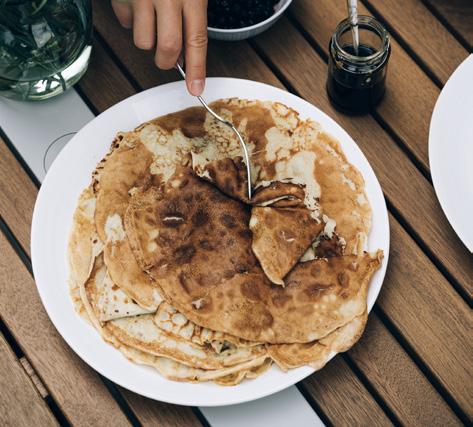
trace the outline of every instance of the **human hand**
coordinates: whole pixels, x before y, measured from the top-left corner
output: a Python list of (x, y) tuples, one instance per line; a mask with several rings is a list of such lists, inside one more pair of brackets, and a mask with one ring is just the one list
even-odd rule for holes
[(149, 50), (156, 46), (155, 62), (158, 67), (165, 70), (173, 68), (184, 50), (186, 68), (186, 82), (188, 90), (192, 95), (200, 95), (204, 89), (206, 70), (207, 36), (207, 0), (112, 0), (112, 7), (121, 25), (126, 28), (133, 28), (133, 36), (135, 45), (139, 48)]

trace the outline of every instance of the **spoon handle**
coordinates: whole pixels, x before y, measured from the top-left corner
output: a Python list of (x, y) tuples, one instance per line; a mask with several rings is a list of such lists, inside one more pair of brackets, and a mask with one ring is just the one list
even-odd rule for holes
[(351, 27), (353, 42), (353, 46), (355, 55), (358, 55), (359, 40), (358, 23), (357, 0), (347, 0), (347, 4), (348, 14), (349, 20)]
[[(243, 152), (246, 165), (247, 173), (247, 178), (248, 180), (247, 185), (248, 199), (251, 200), (252, 196), (252, 188), (251, 169), (249, 160), (250, 156), (244, 140), (242, 136), (233, 123), (223, 118), (211, 109), (201, 96), (196, 96), (197, 98), (203, 106), (214, 118), (223, 123), (231, 128), (237, 137)], [(181, 65), (177, 61), (176, 67), (179, 72), (185, 81), (186, 75), (184, 70)]]

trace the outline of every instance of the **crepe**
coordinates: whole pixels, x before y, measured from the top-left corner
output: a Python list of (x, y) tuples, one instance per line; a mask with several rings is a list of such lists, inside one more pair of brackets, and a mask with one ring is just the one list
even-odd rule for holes
[(107, 269), (102, 280), (95, 282), (96, 288), (94, 296), (94, 303), (96, 307), (96, 314), (99, 321), (103, 322), (116, 319), (150, 313), (153, 311), (145, 309), (139, 305), (118, 287), (112, 280)]
[(266, 352), (263, 346), (258, 346), (243, 348), (239, 348), (235, 347), (219, 353), (215, 352), (211, 347), (198, 345), (182, 338), (170, 335), (158, 328), (154, 322), (152, 315), (144, 315), (128, 318), (119, 319), (107, 323), (104, 327), (121, 342), (129, 346), (154, 355), (167, 357), (189, 366), (205, 369), (217, 369), (238, 364), (265, 355)]
[[(308, 121), (301, 132), (302, 146), (310, 149), (316, 156), (316, 164), (314, 170), (315, 177), (322, 190), (319, 199), (319, 203), (327, 224), (326, 234), (330, 238), (335, 230), (338, 236), (342, 238), (346, 245), (345, 254), (360, 254), (366, 245), (367, 236), (371, 225), (371, 209), (364, 188), (364, 180), (360, 172), (349, 163), (338, 142), (329, 135), (320, 131), (316, 140), (311, 139), (313, 123)], [(333, 222), (330, 225), (330, 218)]]
[(251, 159), (253, 198), (247, 199), (246, 166), (242, 160), (239, 142), (229, 127), (216, 121), (202, 107), (194, 107), (149, 121), (130, 132), (119, 133), (109, 152), (94, 171), (91, 185), (81, 196), (75, 213), (69, 246), (71, 296), (77, 311), (92, 323), (104, 339), (136, 363), (152, 366), (167, 378), (180, 381), (214, 381), (221, 385), (233, 385), (262, 374), (275, 362), (284, 370), (308, 364), (317, 369), (324, 365), (333, 351), (345, 351), (360, 337), (366, 321), (366, 297), (369, 281), (381, 262), (382, 252), (363, 252), (372, 219), (361, 174), (350, 164), (338, 143), (311, 120), (302, 120), (295, 111), (279, 103), (229, 99), (213, 103), (212, 108), (235, 125), (244, 136)]
[(324, 366), (331, 357), (332, 352), (342, 352), (346, 351), (353, 346), (363, 333), (367, 318), (367, 312), (365, 312), (320, 340), (308, 343), (280, 344), (267, 345), (268, 353), (272, 359), (281, 369), (286, 370), (299, 367), (305, 365), (310, 365), (313, 369), (318, 370)]
[(80, 293), (80, 287), (71, 283), (73, 282), (70, 279), (69, 284), (69, 291), (72, 303), (73, 303), (74, 309), (80, 317), (88, 323), (90, 323), (90, 320), (87, 312), (82, 302), (82, 299)]
[(91, 187), (87, 187), (80, 195), (77, 206), (74, 212), (72, 229), (69, 237), (68, 250), (68, 254), (70, 273), (69, 280), (72, 287), (77, 290), (79, 286), (85, 282), (89, 276), (92, 269), (95, 257), (103, 250), (103, 244), (99, 239), (95, 229), (94, 218), (96, 204), (96, 200)]
[[(239, 129), (246, 135), (249, 143), (255, 187), (265, 186), (275, 182), (282, 182), (304, 185), (304, 205), (318, 217), (326, 216), (323, 220), (327, 225), (326, 234), (330, 239), (335, 228), (347, 254), (357, 254), (363, 251), (371, 224), (371, 211), (364, 188), (364, 181), (360, 172), (350, 164), (339, 143), (327, 133), (322, 131), (319, 124), (310, 119), (301, 120), (295, 111), (279, 103), (260, 103), (258, 107), (251, 107), (259, 110), (255, 117), (264, 117), (259, 127), (251, 122), (257, 131), (247, 132), (244, 118), (247, 110), (245, 100), (230, 99), (216, 102), (211, 105), (220, 114), (240, 125)], [(235, 159), (240, 153), (233, 156), (224, 154), (209, 156), (203, 150), (193, 161), (193, 165), (199, 176), (209, 175), (210, 171), (204, 171), (208, 164), (216, 160), (228, 157)], [(246, 176), (241, 164), (237, 164), (238, 173), (236, 177), (241, 181)], [(240, 181), (237, 191), (244, 195), (244, 183)], [(259, 109), (268, 111), (271, 121)], [(217, 185), (223, 186), (214, 178)], [(238, 143), (234, 141), (236, 148)]]
[(87, 318), (93, 324), (105, 341), (111, 344), (123, 353), (127, 358), (136, 363), (150, 366), (156, 369), (160, 374), (169, 379), (177, 381), (187, 381), (196, 382), (217, 380), (221, 377), (226, 385), (235, 385), (242, 381), (246, 376), (251, 376), (255, 377), (262, 374), (271, 364), (271, 359), (265, 356), (261, 356), (257, 358), (238, 364), (228, 367), (211, 370), (200, 369), (191, 367), (171, 359), (154, 355), (125, 344), (119, 340), (108, 328), (103, 328), (102, 323), (98, 320), (96, 308), (90, 301), (87, 295), (91, 296), (91, 292), (95, 285), (95, 280), (99, 281), (103, 279), (105, 272), (104, 266), (99, 257), (96, 261), (93, 272), (88, 281), (80, 287), (82, 296), (80, 301), (81, 311), (87, 311)]
[[(215, 381), (222, 378), (225, 385), (235, 385), (242, 381), (246, 375), (251, 375), (252, 370), (257, 376), (263, 373), (269, 362), (265, 355), (253, 360), (229, 367), (212, 370), (207, 370), (195, 368), (188, 366), (168, 358), (155, 356), (124, 345), (119, 344), (117, 347), (128, 359), (135, 363), (150, 366), (154, 368), (162, 375), (170, 380), (179, 381), (196, 382)], [(229, 375), (237, 375), (229, 380)], [(264, 367), (260, 372), (259, 367)]]
[(133, 132), (119, 134), (112, 144), (110, 151), (98, 165), (93, 173), (93, 188), (96, 199), (95, 218), (96, 231), (103, 243), (116, 237), (118, 232), (113, 228), (114, 222), (110, 223), (110, 218), (121, 217), (125, 211), (129, 196), (129, 192), (132, 188), (144, 185), (151, 178), (149, 168), (153, 160), (152, 153), (137, 138)]
[[(207, 287), (220, 283), (223, 279), (228, 280), (237, 274), (250, 271), (256, 264), (256, 260), (251, 250), (251, 233), (248, 228), (249, 211), (244, 204), (225, 196), (212, 185), (198, 178), (188, 168), (183, 168), (167, 183), (164, 198), (161, 191), (154, 187), (132, 197), (125, 216), (125, 227), (134, 254), (140, 266), (156, 279), (172, 276), (179, 285), (173, 292), (180, 293), (189, 293), (187, 286)], [(157, 284), (162, 291), (162, 283), (158, 280)]]
[(249, 226), (252, 233), (252, 251), (258, 259), (265, 274), (271, 282), (284, 286), (284, 278), (295, 265), (318, 235), (324, 228), (325, 224), (312, 218), (310, 211), (304, 208), (289, 208), (253, 207)]
[[(88, 187), (81, 195), (73, 219), (73, 226), (69, 241), (70, 287), (71, 296), (76, 308), (82, 316), (86, 316), (83, 306), (78, 304), (80, 300), (80, 286), (86, 282), (91, 274), (94, 263), (97, 257), (102, 261), (103, 244), (96, 231), (94, 218), (96, 201), (92, 188)], [(150, 312), (138, 305), (120, 288), (114, 284), (103, 266), (104, 270), (104, 280), (101, 280), (96, 295), (97, 317), (101, 321)], [(156, 311), (157, 304), (154, 308)], [(141, 274), (145, 274), (140, 270)]]
[(227, 195), (242, 201), (253, 206), (249, 223), (252, 234), (252, 249), (267, 277), (275, 284), (285, 285), (283, 279), (294, 266), (325, 226), (318, 217), (318, 213), (309, 210), (304, 204), (305, 191), (303, 185), (277, 181), (257, 188), (252, 200), (248, 200), (247, 185), (247, 173), (246, 168), (241, 158), (217, 160), (203, 164), (199, 156), (192, 154), (192, 168), (198, 176), (212, 183), (220, 190)]
[(68, 282), (70, 295), (76, 312), (85, 320), (89, 322), (89, 318), (85, 309), (81, 301), (80, 290), (80, 286), (84, 284), (88, 278), (93, 268), (95, 257), (103, 251), (103, 245), (96, 232), (94, 221), (94, 217), (96, 201), (92, 188), (89, 186), (80, 195), (73, 217), (73, 225), (69, 237), (68, 248), (69, 278)]
[(96, 205), (94, 217), (95, 227), (100, 237), (101, 241), (105, 243), (104, 254), (109, 273), (114, 283), (131, 298), (147, 311), (156, 310), (161, 300), (158, 290), (152, 284), (147, 276), (138, 266), (131, 252), (122, 224), (122, 217), (133, 189), (143, 186), (154, 179), (148, 170), (153, 160), (153, 155), (141, 142), (134, 132), (120, 133), (113, 143), (109, 153), (99, 164), (93, 174), (93, 188), (96, 199)]
[(157, 309), (154, 319), (155, 324), (164, 331), (169, 334), (192, 342), (201, 345), (210, 344), (217, 353), (236, 347), (249, 347), (264, 344), (260, 342), (247, 341), (235, 336), (201, 327), (192, 322), (168, 303), (164, 302)]
[(261, 364), (254, 367), (250, 369), (242, 370), (238, 372), (221, 377), (214, 380), (217, 384), (227, 386), (231, 386), (239, 384), (244, 378), (253, 379), (257, 378), (268, 370), (272, 365), (272, 361), (270, 358), (266, 358)]
[(252, 253), (246, 206), (223, 196), (213, 187), (184, 170), (171, 179), (164, 195), (152, 188), (144, 193), (133, 197), (126, 213), (126, 230), (138, 263), (152, 276), (167, 301), (195, 323), (210, 329), (221, 331), (252, 341), (261, 341), (273, 343), (306, 342), (321, 338), (364, 312), (366, 305), (366, 290), (372, 275), (380, 265), (381, 253), (318, 259), (297, 265), (286, 279), (286, 287), (273, 286), (256, 263)]
[[(99, 319), (100, 312), (98, 303), (100, 298), (101, 285), (107, 276), (106, 267), (100, 255), (95, 261), (93, 271), (86, 283), (81, 286), (81, 292), (82, 302), (94, 327), (98, 330), (104, 339), (117, 347), (125, 346), (129, 349), (134, 349), (151, 355), (160, 357), (158, 364), (165, 366), (178, 366), (182, 364), (194, 368), (214, 370), (243, 364), (242, 368), (257, 366), (251, 362), (257, 360), (263, 361), (266, 355), (266, 349), (262, 345), (244, 348), (235, 347), (219, 354), (210, 347), (196, 345), (181, 338), (177, 338), (169, 335), (157, 327), (153, 320), (153, 315), (147, 314), (129, 317), (103, 322)], [(215, 373), (218, 377), (240, 371), (239, 367), (230, 371), (223, 371), (221, 375)], [(179, 363), (175, 365), (165, 361), (161, 358), (168, 358)], [(204, 375), (199, 370), (199, 375)], [(186, 371), (183, 367), (181, 370)]]
[(157, 288), (153, 283), (150, 278), (138, 265), (132, 252), (127, 238), (123, 235), (124, 238), (106, 242), (104, 249), (104, 257), (108, 270), (110, 276), (114, 284), (118, 287), (137, 303), (147, 311), (154, 312), (162, 301), (162, 298)]

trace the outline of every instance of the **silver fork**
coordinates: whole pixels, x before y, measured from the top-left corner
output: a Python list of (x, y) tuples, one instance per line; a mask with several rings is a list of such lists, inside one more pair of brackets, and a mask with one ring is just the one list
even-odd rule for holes
[[(250, 201), (252, 197), (251, 176), (251, 171), (250, 167), (248, 150), (242, 136), (234, 125), (229, 121), (223, 118), (213, 111), (204, 100), (201, 96), (197, 96), (197, 98), (203, 106), (214, 118), (223, 123), (231, 128), (236, 135), (242, 148), (244, 156), (246, 166), (248, 182), (248, 197)], [(183, 69), (179, 63), (177, 63), (176, 66), (179, 72), (185, 81), (186, 75)]]

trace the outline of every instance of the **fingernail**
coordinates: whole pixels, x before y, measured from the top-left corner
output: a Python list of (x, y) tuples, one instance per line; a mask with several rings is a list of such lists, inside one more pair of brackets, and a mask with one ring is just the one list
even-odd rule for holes
[(190, 91), (192, 95), (197, 96), (202, 94), (204, 87), (204, 80), (202, 79), (195, 79), (197, 80), (192, 80), (190, 86)]

